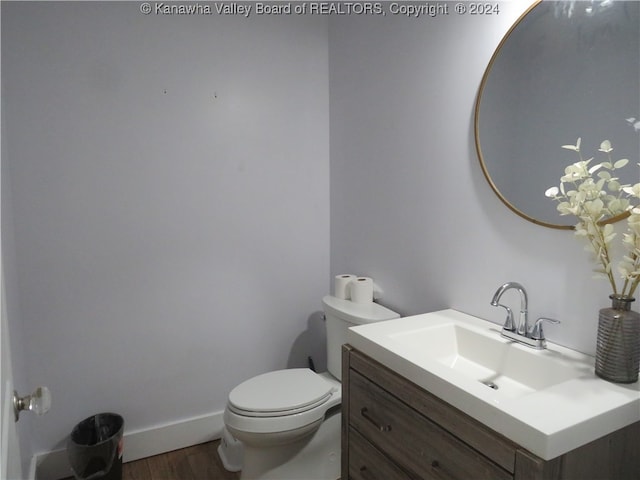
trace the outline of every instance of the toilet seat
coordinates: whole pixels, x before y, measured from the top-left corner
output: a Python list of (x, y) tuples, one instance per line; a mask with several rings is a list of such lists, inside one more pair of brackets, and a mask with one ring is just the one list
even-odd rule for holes
[(312, 431), (319, 427), (325, 417), (325, 413), (332, 408), (340, 405), (342, 396), (341, 383), (326, 373), (318, 374), (308, 369), (290, 369), (266, 373), (248, 380), (234, 388), (230, 394), (224, 413), (224, 422), (230, 432), (239, 440), (243, 434), (265, 434), (270, 435), (297, 430), (301, 431)]
[(279, 417), (298, 414), (316, 408), (329, 400), (335, 391), (335, 387), (319, 375), (306, 368), (273, 371), (254, 377), (237, 386), (229, 393), (228, 406), (231, 411), (240, 415), (254, 417)]

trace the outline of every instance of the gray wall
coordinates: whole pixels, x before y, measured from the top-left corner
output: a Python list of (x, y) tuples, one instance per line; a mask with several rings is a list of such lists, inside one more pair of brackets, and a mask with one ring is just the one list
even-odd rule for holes
[[(598, 309), (610, 303), (608, 282), (592, 278), (590, 258), (570, 232), (547, 229), (525, 221), (506, 208), (492, 192), (479, 167), (473, 139), (473, 107), (484, 69), (501, 38), (529, 2), (501, 3), (500, 15), (487, 16), (455, 15), (414, 19), (393, 16), (365, 18), (337, 17), (330, 21), (331, 183), (331, 273), (356, 272), (375, 277), (386, 291), (384, 302), (406, 315), (451, 307), (500, 323), (504, 313), (488, 305), (494, 292), (504, 281), (521, 281), (529, 291), (531, 317), (548, 316), (560, 319), (563, 325), (546, 327), (547, 338), (589, 353), (594, 353)], [(510, 301), (518, 307), (515, 295)]]
[(309, 333), (329, 286), (329, 178), (327, 17), (143, 16), (138, 2), (2, 3), (2, 55), (4, 132), (3, 179), (10, 179), (15, 238), (15, 259), (26, 373), (30, 385), (46, 384), (52, 389), (55, 412), (39, 419), (33, 437), (35, 452), (59, 448), (74, 423), (98, 411), (118, 411), (126, 417), (129, 431), (223, 410), (229, 390), (242, 380), (267, 370), (307, 365), (307, 354), (322, 362), (323, 336)]

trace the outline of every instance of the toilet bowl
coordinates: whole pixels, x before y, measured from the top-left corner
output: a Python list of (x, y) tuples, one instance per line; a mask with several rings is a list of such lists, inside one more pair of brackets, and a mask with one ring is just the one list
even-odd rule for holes
[(240, 480), (337, 480), (340, 476), (340, 450), (341, 422), (340, 407), (342, 398), (340, 363), (342, 344), (346, 343), (346, 333), (349, 326), (396, 318), (400, 315), (377, 304), (359, 304), (327, 295), (323, 300), (327, 329), (328, 372), (318, 373), (306, 368), (279, 370), (262, 374), (245, 381), (230, 392), (224, 415), (225, 427), (229, 434), (243, 445), (243, 457)]
[(340, 433), (341, 384), (328, 374), (317, 374), (308, 369), (291, 369), (271, 372), (257, 376), (241, 384), (232, 391), (224, 415), (225, 426), (231, 435), (244, 445), (244, 458), (241, 479), (271, 479), (275, 480), (294, 479), (337, 479), (340, 475), (340, 444), (334, 440)]

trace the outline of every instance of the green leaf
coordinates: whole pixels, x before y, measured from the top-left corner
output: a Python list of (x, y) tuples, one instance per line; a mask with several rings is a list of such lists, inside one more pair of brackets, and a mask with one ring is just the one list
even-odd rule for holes
[(562, 148), (578, 152), (581, 150), (579, 150), (581, 142), (581, 138), (578, 138), (576, 144), (577, 145), (563, 145)]
[(600, 145), (599, 151), (606, 153), (610, 153), (613, 149), (610, 141), (608, 140), (604, 140)]
[(619, 169), (617, 168), (621, 168), (627, 165), (629, 161), (628, 159), (619, 159), (621, 160), (617, 160), (614, 164), (614, 168)]

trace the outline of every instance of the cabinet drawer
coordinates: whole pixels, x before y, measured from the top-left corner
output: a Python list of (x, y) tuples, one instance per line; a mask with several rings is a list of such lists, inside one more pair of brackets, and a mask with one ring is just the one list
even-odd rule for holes
[(494, 480), (513, 479), (510, 474), (472, 448), (431, 421), (416, 412), (392, 395), (352, 369), (350, 375), (349, 410), (350, 414), (349, 423), (379, 450), (423, 479)]
[(412, 477), (392, 462), (374, 447), (355, 430), (351, 427), (350, 432), (349, 451), (349, 479), (356, 480), (413, 480)]

